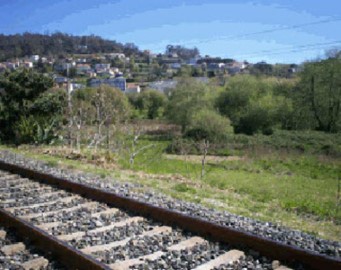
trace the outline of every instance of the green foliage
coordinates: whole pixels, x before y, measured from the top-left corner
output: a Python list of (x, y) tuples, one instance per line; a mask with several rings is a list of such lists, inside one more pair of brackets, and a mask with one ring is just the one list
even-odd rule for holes
[(45, 144), (50, 143), (54, 140), (58, 138), (58, 133), (56, 133), (56, 120), (52, 118), (53, 119), (48, 119), (44, 118), (40, 121), (37, 121), (35, 127), (36, 125), (36, 132), (34, 136), (34, 142), (37, 144)]
[(304, 69), (301, 75), (301, 81), (298, 86), (295, 102), (296, 107), (303, 117), (303, 120), (309, 123), (311, 128), (316, 128), (317, 130), (329, 132), (336, 132), (341, 130), (341, 59), (337, 57), (335, 58), (331, 58), (317, 62), (307, 63), (304, 65)]
[(31, 115), (27, 117), (23, 115), (16, 124), (15, 126), (16, 142), (20, 144), (26, 143), (30, 143), (43, 144), (49, 143), (58, 138), (58, 134), (56, 131), (56, 120), (52, 118), (40, 117), (35, 117)]
[[(277, 151), (279, 150), (285, 152), (302, 153), (318, 155), (324, 155), (337, 158), (341, 157), (341, 137), (336, 134), (331, 134), (315, 131), (296, 131), (276, 130), (270, 136), (261, 134), (256, 134), (252, 136), (241, 134), (237, 134), (227, 133), (225, 141), (221, 142), (216, 145), (212, 144), (210, 148), (210, 155), (240, 155), (241, 150), (251, 152), (258, 150), (266, 152)], [(200, 151), (195, 147), (194, 143), (187, 139), (183, 139), (175, 138), (167, 149), (167, 153), (178, 154), (182, 154), (182, 151), (188, 154), (200, 154)]]
[(262, 74), (271, 75), (273, 71), (273, 67), (272, 65), (265, 62), (261, 62), (254, 64), (250, 69), (250, 73), (254, 75), (260, 75)]
[(236, 132), (239, 133), (243, 133), (251, 135), (258, 132), (262, 132), (264, 134), (271, 134), (275, 126), (288, 126), (287, 122), (291, 115), (293, 110), (291, 100), (280, 94), (275, 94), (274, 89), (279, 85), (278, 81), (268, 78), (268, 79), (245, 76), (236, 76), (230, 79), (225, 91), (221, 92), (216, 101), (216, 104), (222, 114), (230, 118)]
[(165, 95), (162, 93), (158, 91), (154, 90), (148, 90), (144, 91), (140, 94), (129, 94), (128, 97), (130, 104), (138, 111), (141, 116), (141, 118), (156, 119), (160, 118), (162, 117), (167, 103), (167, 99)]
[[(210, 160), (206, 165), (209, 172), (203, 180), (198, 179), (201, 168), (201, 158), (194, 160), (189, 158), (186, 152), (174, 159), (160, 154), (159, 150), (165, 142), (154, 141), (155, 148), (150, 148), (137, 159), (133, 170), (156, 174), (172, 174), (176, 173), (186, 178), (193, 185), (177, 181), (171, 188), (174, 192), (182, 194), (186, 193), (200, 195), (206, 198), (203, 192), (210, 190), (215, 194), (219, 193), (225, 197), (232, 192), (237, 195), (238, 200), (234, 196), (233, 201), (246, 200), (250, 200), (247, 207), (254, 209), (255, 204), (264, 203), (271, 204), (274, 209), (279, 209), (307, 217), (304, 215), (312, 215), (316, 218), (330, 220), (340, 220), (340, 214), (335, 209), (337, 194), (337, 180), (340, 173), (339, 160), (324, 160), (320, 157), (312, 156), (307, 153), (303, 155), (298, 155), (294, 153), (285, 153), (281, 151), (271, 151), (271, 153), (260, 155), (256, 152), (249, 154), (246, 159), (232, 161), (220, 159), (216, 161)], [(285, 136), (285, 143), (290, 147), (290, 140), (297, 137), (297, 143), (304, 144), (304, 140), (310, 137), (311, 139), (337, 137), (333, 134), (316, 133), (310, 134), (298, 132), (293, 137), (292, 132), (285, 131), (286, 135), (281, 133), (277, 134), (271, 142), (274, 148), (278, 142), (285, 144), (279, 140)], [(242, 142), (247, 145), (254, 137), (242, 135), (230, 135), (237, 137), (235, 141)], [(268, 141), (272, 136), (257, 135), (255, 143), (260, 144), (261, 140)], [(189, 141), (181, 140), (184, 148), (188, 147)], [(127, 162), (119, 161), (125, 168), (129, 168)], [(202, 191), (196, 187), (202, 185)], [(166, 181), (159, 181), (160, 185)], [(253, 145), (247, 146), (252, 149)], [(147, 141), (142, 143), (151, 143)]]
[(122, 52), (129, 56), (133, 54), (139, 54), (140, 52), (134, 44), (121, 44), (115, 41), (102, 39), (103, 38), (94, 35), (88, 36), (72, 36), (58, 32), (50, 35), (47, 35), (28, 33), (12, 35), (0, 35), (0, 61), (4, 61), (10, 58), (19, 57), (23, 57), (34, 54), (43, 55), (62, 55), (80, 53), (101, 53)]
[(100, 87), (93, 90), (91, 103), (97, 110), (97, 117), (100, 119), (108, 119), (105, 121), (109, 121), (109, 123), (113, 123), (123, 121), (129, 118), (130, 110), (130, 106), (127, 98), (124, 93), (118, 89), (113, 88), (105, 85), (101, 85)]
[(22, 116), (21, 117), (17, 122), (14, 127), (16, 132), (17, 141), (18, 141), (21, 143), (30, 143), (34, 141), (35, 131), (35, 119), (31, 116), (28, 117)]
[(190, 187), (184, 183), (180, 183), (175, 185), (174, 185), (173, 189), (174, 191), (183, 193), (188, 192), (195, 195), (196, 191), (195, 189)]
[(50, 90), (45, 92), (35, 99), (30, 108), (30, 114), (50, 116), (62, 115), (64, 111), (64, 109), (66, 105), (66, 91), (63, 89), (52, 89)]
[(205, 139), (209, 140), (211, 142), (218, 142), (223, 141), (227, 138), (227, 134), (232, 132), (232, 128), (230, 122), (227, 118), (222, 116), (213, 110), (203, 109), (193, 114), (190, 125), (186, 133), (187, 137), (190, 137), (196, 140)]
[(65, 103), (65, 93), (57, 90), (46, 91), (53, 86), (52, 79), (37, 73), (31, 70), (18, 70), (11, 73), (5, 73), (0, 78), (0, 88), (4, 88), (0, 96), (0, 126), (1, 124), (0, 136), (3, 140), (18, 143), (28, 143), (38, 141), (33, 137), (39, 132), (38, 127), (41, 129), (41, 134), (45, 133), (43, 141), (53, 137), (49, 135), (52, 131), (45, 132), (46, 128), (49, 129), (50, 124), (43, 123), (54, 123), (53, 127), (57, 127), (64, 109)]
[(213, 108), (213, 94), (210, 88), (206, 85), (202, 83), (197, 82), (194, 80), (187, 78), (179, 81), (177, 86), (171, 93), (166, 111), (166, 117), (172, 122), (181, 126), (183, 131), (186, 131), (188, 127), (190, 127), (193, 116), (199, 111), (206, 108)]
[(75, 91), (72, 96), (73, 110), (75, 115), (80, 114), (84, 114), (79, 116), (84, 118), (85, 121), (89, 124), (95, 124), (101, 123), (107, 125), (127, 120), (130, 114), (130, 105), (128, 99), (124, 93), (118, 89), (113, 88), (105, 85), (103, 85), (97, 88), (88, 88)]

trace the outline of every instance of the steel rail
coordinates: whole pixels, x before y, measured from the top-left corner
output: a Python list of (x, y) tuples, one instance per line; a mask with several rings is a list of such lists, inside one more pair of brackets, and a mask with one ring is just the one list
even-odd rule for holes
[(249, 233), (218, 224), (168, 209), (163, 208), (120, 195), (84, 184), (73, 182), (66, 179), (1, 161), (0, 162), (0, 169), (14, 173), (46, 184), (58, 186), (61, 189), (67, 190), (85, 197), (91, 199), (111, 205), (163, 223), (163, 224), (180, 227), (182, 229), (193, 232), (201, 236), (212, 240), (253, 249), (264, 255), (277, 260), (284, 261), (289, 264), (301, 263), (306, 269), (320, 269), (337, 270), (341, 269), (341, 260), (337, 258), (320, 254), (307, 250), (275, 241)]
[(110, 267), (100, 262), (72, 247), (64, 242), (59, 240), (55, 237), (50, 235), (42, 230), (32, 225), (28, 222), (24, 220), (14, 216), (13, 214), (7, 212), (0, 208), (0, 224), (9, 229), (14, 230), (17, 235), (24, 239), (28, 239), (29, 243), (33, 245), (45, 253), (51, 254), (57, 259), (61, 261), (63, 265), (67, 266), (69, 269), (90, 270), (110, 270)]

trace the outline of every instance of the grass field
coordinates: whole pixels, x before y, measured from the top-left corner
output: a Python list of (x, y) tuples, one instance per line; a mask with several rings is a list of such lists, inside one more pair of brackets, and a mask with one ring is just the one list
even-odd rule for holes
[[(129, 151), (123, 151), (118, 155), (103, 153), (94, 154), (88, 150), (84, 150), (81, 154), (72, 156), (69, 149), (61, 147), (43, 146), (37, 147), (27, 146), (17, 149), (9, 148), (31, 157), (44, 160), (53, 166), (65, 166), (72, 169), (82, 170), (98, 174), (102, 176), (111, 176), (121, 181), (140, 183), (145, 186), (138, 191), (147, 190), (151, 188), (176, 198), (198, 203), (217, 209), (224, 210), (261, 220), (273, 222), (289, 227), (302, 230), (319, 236), (323, 238), (341, 241), (341, 224), (340, 191), (338, 187), (341, 174), (341, 163), (340, 159), (323, 156), (285, 152), (280, 150), (266, 151), (253, 148), (238, 157), (211, 157), (207, 159), (204, 176), (201, 178), (201, 156), (185, 155), (168, 155), (164, 152), (170, 141), (154, 141), (150, 139), (140, 141), (138, 147), (150, 146), (136, 155), (133, 165), (129, 163)], [(9, 149), (2, 145), (1, 149)]]

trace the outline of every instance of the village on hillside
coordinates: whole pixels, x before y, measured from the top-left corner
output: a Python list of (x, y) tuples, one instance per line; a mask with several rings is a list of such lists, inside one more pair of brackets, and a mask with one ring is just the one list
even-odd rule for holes
[(193, 77), (198, 81), (204, 83), (208, 83), (211, 78), (216, 78), (218, 83), (223, 85), (228, 77), (240, 74), (260, 74), (273, 75), (287, 78), (292, 76), (297, 70), (298, 66), (295, 64), (279, 64), (273, 65), (263, 62), (252, 64), (245, 61), (241, 62), (231, 59), (223, 59), (219, 57), (211, 57), (207, 55), (202, 57), (196, 49), (187, 49), (183, 47), (168, 45), (164, 53), (154, 54), (146, 50), (138, 55), (134, 55), (128, 56), (123, 53), (86, 53), (86, 46), (82, 46), (83, 54), (71, 54), (67, 56), (57, 56), (31, 55), (23, 57), (11, 58), (0, 63), (0, 72), (11, 71), (21, 68), (33, 69), (52, 77), (56, 87), (68, 89), (72, 91), (76, 89), (82, 89), (86, 87), (97, 87), (104, 84), (117, 88), (126, 93), (139, 93), (145, 89), (153, 89), (165, 93), (177, 86), (177, 78), (185, 76)]

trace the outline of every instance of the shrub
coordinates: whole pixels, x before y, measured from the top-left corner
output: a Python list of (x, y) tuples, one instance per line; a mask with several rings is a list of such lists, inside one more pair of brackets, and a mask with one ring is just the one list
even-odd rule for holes
[(20, 144), (25, 143), (35, 143), (40, 144), (45, 143), (49, 143), (58, 137), (56, 130), (56, 126), (57, 120), (53, 119), (41, 117), (35, 117), (31, 115), (27, 117), (23, 115), (16, 124), (15, 127), (16, 139), (16, 143)]
[(213, 110), (207, 109), (202, 109), (193, 115), (191, 120), (190, 127), (187, 131), (185, 135), (195, 140), (206, 139), (212, 142), (218, 142), (226, 140), (227, 134), (232, 133), (232, 128), (230, 122), (228, 118), (222, 116)]

